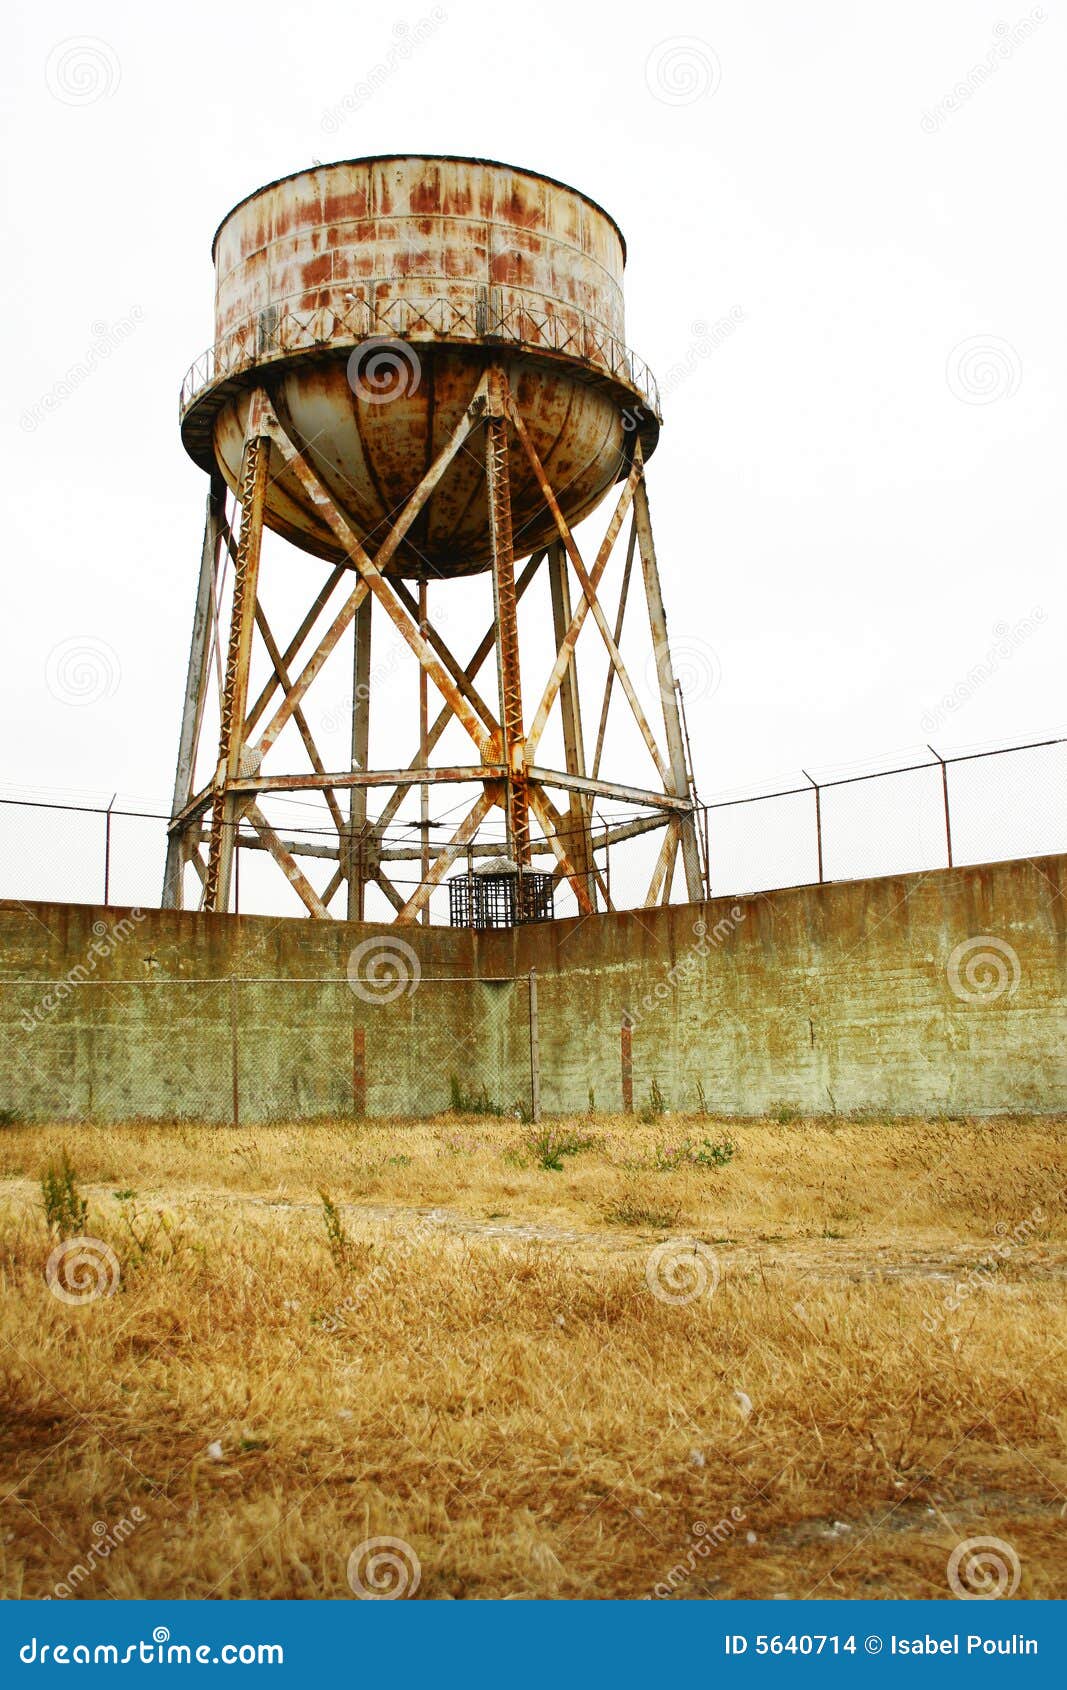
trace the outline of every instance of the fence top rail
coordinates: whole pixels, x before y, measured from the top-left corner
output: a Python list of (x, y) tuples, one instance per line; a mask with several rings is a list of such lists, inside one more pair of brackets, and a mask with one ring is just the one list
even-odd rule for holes
[[(698, 812), (760, 802), (871, 781), (963, 763), (1067, 744), (1067, 736), (1058, 736), (1037, 741), (945, 756), (933, 752), (934, 760), (819, 781), (810, 777), (807, 785), (716, 800), (698, 801), (693, 808)], [(34, 798), (0, 796), (0, 806), (43, 809), (116, 818), (162, 821), (169, 823), (172, 819), (170, 812), (119, 809), (112, 805), (73, 804)], [(326, 835), (337, 832), (335, 828), (319, 826), (312, 827), (286, 822), (287, 832), (296, 835)], [(413, 821), (396, 825), (393, 836), (406, 842), (422, 825)], [(451, 824), (430, 822), (429, 827), (446, 827)]]
[[(120, 985), (157, 986), (223, 986), (248, 984), (297, 986), (315, 984), (345, 985), (351, 988), (357, 985), (381, 988), (382, 980), (372, 975), (351, 976), (344, 972), (327, 976), (275, 976), (224, 974), (206, 977), (100, 977), (72, 982), (80, 990), (87, 987), (106, 989)], [(417, 986), (451, 983), (499, 985), (528, 980), (531, 970), (526, 969), (517, 974), (473, 975), (439, 975), (420, 973)], [(56, 976), (0, 976), (0, 986), (54, 986), (71, 983), (70, 972)], [(414, 990), (413, 986), (402, 994), (409, 997)], [(373, 1003), (373, 999), (361, 999)]]

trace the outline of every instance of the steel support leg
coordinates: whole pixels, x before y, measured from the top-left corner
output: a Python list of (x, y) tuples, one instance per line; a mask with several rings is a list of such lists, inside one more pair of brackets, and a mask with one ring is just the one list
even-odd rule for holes
[[(368, 595), (357, 608), (354, 618), (353, 704), (351, 746), (352, 769), (366, 770), (368, 765), (371, 658), (371, 630), (372, 598)], [(348, 857), (347, 916), (349, 920), (364, 920), (366, 873), (367, 788), (353, 788), (350, 795)]]
[(493, 558), (493, 577), (503, 762), (507, 768), (507, 825), (509, 854), (520, 867), (529, 863), (529, 818), (516, 605), (505, 390), (502, 378), (496, 370), (491, 373), (487, 430), (486, 457)]
[[(229, 783), (240, 773), (248, 695), (249, 672), (262, 538), (263, 514), (270, 455), (270, 440), (251, 431), (245, 443), (240, 488), (241, 526), (234, 566), (234, 587), (221, 713), (219, 761), (212, 803), (210, 844), (204, 900), (205, 910), (226, 911), (229, 905), (230, 877), (241, 810), (239, 798), (229, 791)], [(250, 431), (256, 426), (250, 418)]]
[[(185, 691), (171, 816), (178, 815), (192, 797), (197, 746), (208, 678), (213, 608), (220, 545), (225, 519), (226, 486), (220, 471), (216, 470), (211, 475)], [(163, 908), (182, 908), (184, 871), (186, 859), (186, 829), (175, 830), (168, 837), (164, 882), (161, 903)], [(193, 831), (200, 832), (198, 822)]]
[[(565, 763), (568, 773), (584, 777), (586, 773), (576, 659), (573, 650), (560, 687)], [(594, 908), (596, 901), (595, 883), (592, 874), (593, 855), (590, 834), (590, 800), (572, 790), (568, 795), (569, 836), (567, 842), (567, 851), (578, 872), (583, 875)], [(556, 541), (548, 549), (548, 563), (554, 632), (557, 654), (563, 649), (572, 614), (566, 555), (562, 542)]]
[[(679, 709), (645, 483), (643, 475), (634, 496), (634, 509), (666, 736), (672, 788), (675, 796), (690, 796), (690, 788)], [(702, 901), (704, 891), (694, 816), (690, 814), (680, 818), (680, 832), (687, 896), (690, 902)]]

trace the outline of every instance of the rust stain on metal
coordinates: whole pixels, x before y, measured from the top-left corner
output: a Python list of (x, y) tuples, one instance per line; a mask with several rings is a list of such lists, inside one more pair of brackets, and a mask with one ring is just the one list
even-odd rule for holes
[[(370, 536), (406, 500), (468, 406), (491, 347), (517, 391), (537, 454), (558, 488), (568, 522), (577, 523), (629, 469), (634, 434), (625, 417), (637, 413), (646, 457), (658, 434), (654, 383), (625, 347), (622, 282), (625, 244), (611, 217), (576, 190), (504, 164), (448, 158), (403, 157), (352, 161), (306, 171), (260, 189), (229, 213), (216, 235), (215, 346), (192, 371), (183, 392), (183, 438), (194, 459), (210, 468), (216, 461), (232, 489), (239, 479), (251, 379), (264, 383), (297, 443), (316, 441), (316, 471), (357, 532)], [(491, 567), (491, 528), (483, 465), (464, 454), (450, 469), (420, 527), (398, 550), (391, 572), (414, 579), (469, 574)], [(291, 472), (274, 463), (265, 516), (269, 526), (317, 556), (339, 558), (338, 542)], [(511, 489), (514, 530), (526, 553), (556, 537), (534, 476), (518, 465)], [(372, 339), (393, 341), (394, 388), (377, 386), (367, 353), (348, 371), (353, 349)]]

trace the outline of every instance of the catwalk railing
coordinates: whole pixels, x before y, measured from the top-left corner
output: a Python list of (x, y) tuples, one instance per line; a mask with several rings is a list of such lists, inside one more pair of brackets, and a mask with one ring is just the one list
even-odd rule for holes
[[(773, 790), (724, 796), (695, 808), (706, 889), (710, 897), (1055, 853), (1067, 849), (1067, 738), (1052, 738), (1022, 745), (950, 755), (931, 752), (929, 759), (879, 771), (822, 777), (817, 771)], [(159, 904), (168, 818), (157, 811), (9, 796), (0, 798), (0, 898), (149, 908)], [(594, 815), (592, 833), (599, 875), (615, 909), (644, 906), (659, 832), (621, 844), (607, 844), (608, 822)], [(298, 914), (298, 905), (279, 904), (277, 880), (256, 874), (256, 857), (266, 860), (250, 830), (242, 835), (234, 887), (234, 913)], [(393, 823), (380, 843), (403, 854), (384, 866), (405, 899), (421, 884), (419, 823)], [(282, 825), (286, 836), (315, 856), (337, 858), (337, 835), (323, 821)], [(431, 919), (449, 923), (448, 880), (431, 894)], [(555, 916), (574, 914), (575, 897), (565, 880), (555, 890)], [(366, 909), (367, 919), (390, 920), (393, 912), (381, 897)], [(504, 848), (500, 826), (478, 836), (487, 850)], [(429, 824), (445, 838), (454, 823)], [(453, 872), (464, 873), (470, 864), (460, 855)], [(331, 910), (344, 911), (343, 887)]]

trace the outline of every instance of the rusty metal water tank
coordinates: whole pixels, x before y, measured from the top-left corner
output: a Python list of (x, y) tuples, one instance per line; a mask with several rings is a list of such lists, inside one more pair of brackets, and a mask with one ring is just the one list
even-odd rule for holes
[[(535, 447), (568, 522), (580, 521), (626, 471), (638, 437), (646, 457), (655, 447), (660, 421), (652, 375), (625, 346), (622, 281), (626, 247), (615, 221), (584, 194), (542, 175), (495, 162), (451, 157), (391, 156), (340, 162), (295, 173), (257, 190), (227, 214), (215, 236), (215, 342), (185, 377), (180, 422), (185, 448), (205, 470), (217, 463), (232, 490), (237, 485), (250, 389), (263, 384), (286, 427), (360, 535), (372, 539), (401, 507), (460, 419), (489, 360), (503, 361)], [(490, 567), (490, 540), (484, 464), (484, 430), (457, 457), (394, 559), (393, 572), (411, 578), (461, 576)], [(337, 543), (279, 457), (272, 460), (265, 521), (299, 547), (322, 558), (339, 559)], [(516, 553), (523, 556), (557, 536), (554, 523), (526, 460), (512, 453), (512, 509)]]

